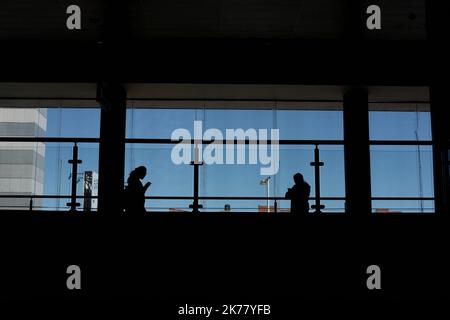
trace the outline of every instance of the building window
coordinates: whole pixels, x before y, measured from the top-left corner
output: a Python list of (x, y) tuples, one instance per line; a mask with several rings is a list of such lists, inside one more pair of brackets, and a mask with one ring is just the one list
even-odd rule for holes
[[(71, 179), (72, 167), (68, 162), (72, 157), (74, 142), (81, 138), (93, 138), (94, 142), (84, 142), (78, 143), (79, 157), (83, 162), (78, 166), (77, 189), (77, 195), (82, 196), (87, 188), (95, 195), (96, 182), (98, 169), (98, 144), (100, 121), (100, 110), (96, 108), (61, 108), (55, 107), (25, 108), (0, 108), (0, 136), (4, 139), (0, 144), (0, 196), (0, 209), (11, 209), (28, 210), (31, 205), (34, 210), (67, 210), (68, 198), (58, 198), (58, 196), (67, 196), (71, 194)], [(81, 208), (88, 207), (92, 210), (96, 208), (96, 199), (85, 200), (79, 198)], [(35, 105), (43, 105), (37, 100)], [(15, 140), (8, 142), (8, 137)]]
[[(161, 107), (145, 108), (145, 103), (140, 101), (140, 107), (127, 109), (127, 135), (125, 179), (133, 168), (144, 164), (149, 170), (148, 179), (153, 183), (147, 195), (152, 197), (177, 196), (190, 198), (193, 194), (193, 168), (189, 165), (177, 165), (172, 162), (170, 157), (173, 144), (169, 143), (173, 129), (184, 128), (193, 133), (194, 121), (202, 121), (203, 133), (208, 129), (218, 129), (226, 140), (226, 129), (254, 129), (258, 133), (260, 129), (266, 130), (269, 137), (271, 129), (278, 129), (280, 142), (279, 151), (279, 170), (270, 177), (269, 185), (261, 183), (267, 176), (261, 175), (261, 166), (249, 163), (250, 148), (248, 144), (242, 147), (246, 158), (246, 163), (238, 166), (235, 153), (235, 165), (225, 164), (226, 154), (222, 155), (225, 163), (200, 166), (200, 196), (206, 198), (201, 200), (204, 212), (212, 211), (253, 212), (274, 210), (274, 197), (284, 197), (288, 187), (293, 185), (293, 173), (302, 172), (305, 179), (311, 186), (311, 197), (315, 198), (315, 172), (310, 163), (314, 161), (314, 147), (318, 144), (321, 160), (326, 163), (320, 170), (320, 184), (322, 203), (325, 207), (324, 212), (344, 212), (345, 192), (343, 143), (343, 117), (341, 105), (317, 106), (313, 103), (297, 104), (293, 102), (288, 106), (260, 104), (255, 102), (243, 104), (228, 102), (227, 107), (210, 107), (206, 104), (198, 108), (173, 108)], [(149, 199), (146, 203), (147, 211), (190, 211), (191, 200)], [(289, 211), (289, 201), (277, 198), (277, 211)], [(268, 194), (270, 199), (243, 199), (246, 198), (267, 198)], [(315, 204), (314, 199), (310, 199), (310, 205)]]
[(433, 163), (430, 113), (428, 104), (419, 104), (399, 103), (390, 105), (376, 104), (370, 105), (369, 117), (370, 121), (371, 156), (372, 205), (374, 213), (412, 213), (427, 213), (434, 212)]

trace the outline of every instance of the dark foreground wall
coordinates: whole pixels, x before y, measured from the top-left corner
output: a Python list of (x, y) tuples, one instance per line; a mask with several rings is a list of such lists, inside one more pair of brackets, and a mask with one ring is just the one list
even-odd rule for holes
[[(120, 216), (108, 218), (92, 214), (14, 213), (2, 212), (0, 219), (2, 282), (0, 292), (1, 298), (16, 297), (114, 298), (148, 298), (171, 301), (191, 301), (195, 299), (220, 303), (233, 299), (234, 303), (244, 303), (249, 300), (266, 303), (274, 299), (335, 298), (379, 299), (414, 298), (449, 298), (448, 221), (440, 217), (402, 216), (387, 216), (357, 221), (348, 217), (247, 214), (149, 214), (145, 217)], [(82, 272), (82, 291), (69, 291), (66, 287), (66, 267), (73, 264), (80, 265)], [(380, 265), (382, 274), (382, 290), (377, 292), (366, 289), (366, 267), (373, 264)]]

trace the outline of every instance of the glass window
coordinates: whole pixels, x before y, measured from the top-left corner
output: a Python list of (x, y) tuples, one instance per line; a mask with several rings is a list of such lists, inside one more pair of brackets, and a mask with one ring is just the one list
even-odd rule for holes
[[(391, 103), (387, 104), (371, 104), (369, 116), (370, 124), (370, 139), (381, 141), (399, 141), (398, 145), (371, 145), (371, 161), (372, 203), (373, 211), (377, 213), (408, 212), (416, 212), (421, 213), (434, 212), (433, 167), (432, 146), (423, 144), (432, 141), (429, 105), (425, 103), (418, 104), (402, 103)], [(406, 142), (410, 145), (402, 144), (402, 141)]]
[(228, 110), (220, 109), (205, 109), (205, 127), (210, 128), (217, 128), (223, 132), (227, 129), (236, 129), (241, 128), (245, 130), (251, 128), (256, 130), (263, 129), (269, 130), (274, 128), (274, 110), (236, 110), (232, 109)]
[(48, 126), (45, 136), (50, 137), (65, 137), (88, 138), (99, 138), (100, 134), (100, 108), (49, 108), (47, 111), (47, 120)]
[(431, 130), (431, 124), (429, 108), (428, 106), (422, 106), (420, 109), (412, 111), (408, 108), (401, 112), (401, 104), (398, 111), (369, 111), (370, 129), (370, 140), (402, 140), (425, 141), (431, 141), (432, 137)]
[(434, 205), (433, 201), (418, 198), (430, 198), (434, 197), (433, 181), (433, 167), (432, 146), (371, 146), (371, 153), (372, 197), (393, 198), (407, 198), (390, 200), (386, 199), (373, 201), (374, 212), (430, 212), (434, 211)]
[[(45, 142), (45, 156), (44, 171), (45, 175), (44, 192), (45, 195), (71, 195), (72, 165), (67, 162), (73, 157), (73, 143), (61, 143)], [(93, 193), (92, 195), (97, 195), (98, 181), (98, 167), (99, 143), (78, 143), (78, 156), (82, 163), (78, 165), (77, 190), (77, 195), (85, 195), (85, 184), (88, 183), (88, 174), (93, 179), (90, 183), (90, 188)], [(44, 209), (53, 210), (68, 210), (66, 203), (71, 199), (65, 198), (63, 199), (44, 199), (42, 203)], [(77, 200), (81, 205), (81, 209), (84, 207), (85, 201), (81, 198)], [(91, 209), (96, 209), (96, 206), (91, 205)], [(39, 209), (35, 203), (35, 209)], [(91, 201), (96, 202), (96, 200), (89, 200)], [(87, 198), (86, 202), (90, 202)]]
[[(139, 166), (145, 166), (147, 169), (147, 175), (144, 180), (152, 182), (147, 195), (156, 196), (175, 196), (188, 197), (192, 196), (193, 190), (193, 173), (191, 165), (176, 165), (171, 160), (171, 153), (173, 144), (140, 144), (126, 143), (126, 160), (124, 176), (126, 181), (130, 172), (135, 168)], [(163, 209), (168, 210), (186, 210), (192, 201), (184, 200), (146, 200), (146, 204), (147, 210), (156, 211)]]
[(278, 127), (280, 130), (280, 139), (285, 140), (293, 140), (297, 139), (308, 140), (343, 140), (343, 111), (317, 110), (278, 110), (276, 115)]
[[(194, 121), (202, 121), (203, 133), (210, 128), (218, 129), (225, 140), (227, 129), (254, 129), (259, 138), (259, 129), (266, 129), (269, 137), (271, 129), (278, 129), (280, 140), (341, 140), (343, 136), (342, 110), (302, 110), (292, 109), (280, 110), (264, 108), (246, 109), (141, 109), (137, 108), (127, 110), (127, 138), (170, 139), (173, 131), (177, 129), (186, 129), (193, 138)], [(222, 157), (223, 163), (210, 165), (206, 164), (200, 167), (200, 180), (199, 190), (200, 196), (211, 197), (266, 197), (268, 192), (270, 197), (284, 197), (287, 189), (293, 185), (293, 175), (297, 172), (303, 173), (305, 179), (311, 186), (311, 197), (315, 196), (314, 168), (310, 164), (314, 159), (314, 142), (306, 145), (285, 144), (279, 146), (279, 170), (270, 177), (269, 187), (260, 182), (267, 176), (261, 174), (261, 167), (268, 167), (258, 162), (253, 164), (249, 160), (249, 146), (245, 145), (241, 150), (245, 155), (245, 164), (237, 164), (238, 146), (234, 145), (234, 165), (226, 164), (227, 150), (224, 146)], [(193, 188), (193, 167), (187, 164), (175, 165), (171, 159), (171, 151), (175, 144), (143, 144), (127, 143), (125, 177), (137, 166), (144, 165), (149, 169), (148, 179), (153, 183), (147, 195), (156, 196), (192, 196)], [(321, 161), (326, 163), (321, 169), (321, 197), (344, 197), (345, 193), (343, 146), (320, 145)], [(200, 200), (204, 207), (203, 211), (229, 211), (234, 212), (267, 211), (267, 200), (232, 200), (228, 199), (214, 200)], [(164, 208), (171, 211), (186, 210), (193, 200), (150, 200), (146, 202), (147, 210), (160, 210)], [(322, 200), (326, 207), (326, 212), (344, 212), (344, 200)], [(278, 204), (279, 211), (289, 211), (290, 201), (280, 200)], [(269, 206), (273, 208), (274, 202), (269, 200)], [(310, 205), (315, 203), (311, 200)]]
[(133, 108), (127, 110), (126, 135), (127, 138), (141, 138), (164, 139), (170, 139), (173, 131), (179, 128), (184, 128), (190, 130), (192, 133), (193, 127), (194, 120), (203, 120), (204, 114), (203, 110), (197, 109), (149, 109)]
[[(0, 142), (0, 194), (11, 198), (0, 198), (0, 208), (21, 209), (28, 209), (30, 204), (30, 198), (13, 198), (17, 195), (64, 196), (70, 195), (72, 166), (67, 161), (72, 158), (73, 143), (43, 142)], [(98, 138), (100, 130), (100, 108), (0, 108), (0, 135), (6, 137), (25, 137), (29, 138), (42, 137), (49, 137)], [(83, 162), (78, 166), (77, 189), (77, 195), (84, 195), (86, 175), (91, 175), (90, 190), (96, 196), (98, 176), (98, 143), (78, 143), (79, 157)], [(33, 208), (37, 210), (67, 210), (68, 199), (44, 198), (36, 198), (33, 202)], [(91, 204), (91, 210), (96, 208), (96, 200), (90, 200)], [(83, 208), (85, 201), (78, 199)]]

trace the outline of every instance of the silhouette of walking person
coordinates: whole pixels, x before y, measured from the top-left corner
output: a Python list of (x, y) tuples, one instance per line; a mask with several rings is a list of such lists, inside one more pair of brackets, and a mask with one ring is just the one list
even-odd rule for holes
[(293, 187), (288, 189), (285, 195), (286, 198), (291, 200), (291, 206), (290, 213), (302, 213), (307, 214), (309, 211), (309, 203), (308, 201), (310, 194), (311, 187), (308, 183), (304, 181), (303, 175), (299, 173), (295, 173), (293, 177), (295, 183)]
[(127, 185), (125, 189), (125, 212), (130, 213), (145, 213), (145, 193), (151, 184), (151, 182), (147, 182), (144, 186), (141, 181), (147, 174), (147, 170), (145, 166), (140, 166), (132, 170), (127, 180)]

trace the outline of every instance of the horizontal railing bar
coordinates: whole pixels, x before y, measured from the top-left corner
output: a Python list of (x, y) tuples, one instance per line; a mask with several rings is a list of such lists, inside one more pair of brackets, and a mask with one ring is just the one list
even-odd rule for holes
[[(233, 139), (235, 140), (228, 140), (224, 139), (218, 140), (202, 140), (197, 142), (195, 139), (175, 140), (167, 139), (159, 139), (137, 138), (128, 138), (124, 140), (126, 143), (159, 144), (175, 144), (182, 143), (194, 145), (196, 143), (209, 144), (214, 142), (219, 143), (225, 144), (229, 143), (240, 144), (248, 144), (252, 143), (259, 144), (273, 144), (270, 140), (263, 141), (258, 139), (254, 140), (247, 139), (243, 140)], [(279, 140), (275, 143), (282, 145), (344, 145), (344, 140)]]
[(373, 197), (370, 199), (375, 200), (428, 200), (432, 201), (436, 199), (433, 197)]
[[(194, 139), (178, 140), (165, 139), (143, 138), (128, 138), (124, 141), (128, 143), (157, 144), (173, 144), (184, 143), (193, 145), (196, 143), (209, 144), (213, 142), (219, 142), (223, 144), (232, 143), (249, 144), (250, 142), (260, 144), (271, 144), (270, 140), (266, 141), (254, 140), (212, 140), (202, 140), (198, 142)], [(100, 143), (100, 138), (88, 138), (54, 137), (0, 137), (0, 142), (74, 142)], [(342, 145), (345, 143), (341, 140), (279, 140), (277, 144), (294, 145), (298, 144), (301, 145)]]
[[(235, 196), (227, 197), (201, 196), (197, 198), (201, 200), (268, 200), (289, 200), (284, 197), (241, 197)], [(6, 195), (2, 194), (4, 195), (0, 195), (0, 198), (14, 198), (37, 199), (41, 198), (58, 199), (64, 199), (71, 198), (71, 195), (21, 195)], [(146, 196), (145, 199), (162, 200), (192, 200), (195, 198), (192, 196)], [(321, 197), (321, 199), (328, 200), (346, 200), (342, 197)], [(87, 196), (77, 195), (76, 198), (87, 199), (97, 199), (99, 196)], [(311, 196), (310, 200), (314, 200), (316, 198)]]
[[(81, 143), (99, 143), (101, 138), (93, 138), (57, 137), (0, 137), (0, 142), (63, 142), (70, 143), (74, 142)], [(126, 138), (124, 142), (129, 143), (156, 144), (177, 144), (179, 143), (194, 144), (198, 141), (192, 139), (180, 140), (145, 138)], [(345, 140), (287, 140), (283, 139), (278, 141), (278, 144), (283, 145), (345, 145)], [(397, 145), (401, 146), (403, 145), (407, 146), (422, 145), (433, 145), (433, 141), (415, 141), (393, 140), (371, 140), (369, 145)], [(222, 143), (223, 144), (230, 143), (250, 144), (250, 142), (258, 144), (271, 144), (271, 140), (264, 141), (258, 140), (251, 140), (247, 139), (243, 140), (229, 140), (223, 139), (221, 140), (201, 140), (201, 144), (208, 144), (214, 142)]]
[[(200, 201), (201, 200), (290, 200), (290, 199), (283, 197), (232, 197), (234, 196), (228, 197), (217, 197), (199, 196)], [(319, 199), (324, 200), (345, 200), (345, 198), (343, 197), (322, 197)], [(310, 197), (309, 200), (314, 200), (317, 198), (313, 197)]]
[[(40, 199), (65, 199), (73, 197), (70, 195), (16, 195), (0, 194), (0, 198), (13, 198)], [(77, 195), (76, 198), (95, 199), (99, 197), (97, 196), (87, 196)]]
[(65, 143), (63, 142), (72, 143), (99, 143), (101, 139), (97, 138), (83, 138), (63, 137), (0, 137), (0, 142), (56, 142)]
[[(0, 142), (73, 142), (83, 142), (100, 143), (100, 138), (82, 138), (60, 137), (0, 137)], [(198, 142), (193, 139), (180, 140), (145, 138), (126, 138), (124, 142), (129, 143), (156, 144), (173, 144), (184, 143), (193, 145)], [(278, 143), (280, 144), (293, 145), (297, 144), (304, 145), (342, 145), (345, 143), (341, 140), (279, 140)], [(215, 142), (221, 142), (222, 144), (233, 143), (249, 144), (251, 142), (259, 144), (271, 144), (270, 140), (266, 141), (254, 140), (236, 140), (202, 140), (197, 143), (208, 144)]]
[[(199, 196), (199, 200), (268, 200), (290, 200), (284, 197), (253, 197), (231, 196)], [(64, 199), (71, 198), (71, 195), (12, 195), (0, 194), (0, 198), (16, 198), (37, 199), (41, 198), (56, 199)], [(432, 201), (436, 199), (433, 197), (373, 197), (370, 199), (375, 200), (419, 200)], [(162, 200), (191, 200), (195, 197), (189, 196), (146, 196), (145, 199)], [(320, 197), (321, 200), (346, 200), (346, 197)], [(77, 195), (76, 198), (85, 199), (97, 199), (99, 196), (89, 196)], [(315, 200), (317, 197), (310, 197), (309, 200)]]

